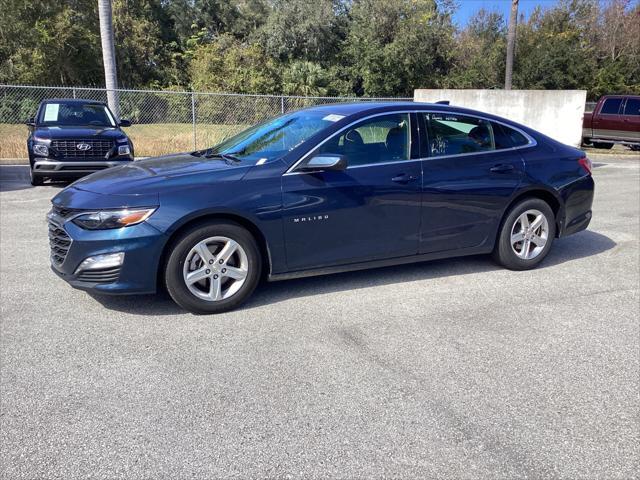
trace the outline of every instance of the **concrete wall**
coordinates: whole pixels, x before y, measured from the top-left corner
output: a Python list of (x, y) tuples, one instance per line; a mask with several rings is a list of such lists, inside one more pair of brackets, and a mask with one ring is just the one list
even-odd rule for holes
[(465, 90), (443, 89), (416, 89), (414, 93), (414, 101), (419, 102), (435, 102), (441, 100), (449, 100), (451, 105), (464, 107), (494, 114), (530, 127), (568, 145), (579, 146), (581, 142), (582, 124), (586, 99), (586, 90)]

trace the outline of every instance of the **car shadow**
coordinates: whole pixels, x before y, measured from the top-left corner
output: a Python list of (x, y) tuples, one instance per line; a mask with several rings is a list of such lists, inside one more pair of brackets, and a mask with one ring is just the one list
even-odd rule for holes
[[(502, 268), (494, 263), (488, 255), (473, 256), (430, 261), (322, 276), (297, 279), (278, 282), (263, 282), (245, 305), (239, 308), (247, 310), (281, 302), (293, 298), (300, 298), (343, 291), (432, 279), (498, 270)], [(600, 254), (615, 247), (616, 243), (605, 235), (589, 230), (556, 241), (549, 255), (538, 268), (548, 268), (572, 261)], [(154, 295), (132, 296), (107, 296), (94, 294), (90, 295), (106, 308), (136, 315), (177, 315), (185, 312), (173, 302), (165, 291)]]
[[(29, 169), (28, 165), (0, 165), (0, 192), (15, 191), (20, 190), (38, 188), (31, 185), (29, 177)], [(67, 181), (55, 180), (57, 181), (48, 180), (42, 185), (57, 188), (64, 188), (70, 184), (72, 180)]]

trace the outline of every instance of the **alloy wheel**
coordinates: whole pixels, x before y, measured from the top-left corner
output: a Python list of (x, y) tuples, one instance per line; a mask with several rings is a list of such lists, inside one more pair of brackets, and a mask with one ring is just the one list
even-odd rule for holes
[(229, 298), (238, 292), (245, 282), (248, 275), (249, 262), (246, 252), (239, 243), (230, 238), (222, 236), (215, 236), (199, 241), (189, 252), (185, 260), (183, 270), (183, 277), (185, 284), (191, 293), (197, 297), (206, 301), (215, 302)]
[(549, 225), (546, 216), (538, 210), (534, 209), (530, 209), (521, 214), (514, 223), (511, 230), (510, 241), (511, 247), (516, 255), (520, 258), (526, 260), (532, 260), (542, 253), (548, 240), (549, 230)]

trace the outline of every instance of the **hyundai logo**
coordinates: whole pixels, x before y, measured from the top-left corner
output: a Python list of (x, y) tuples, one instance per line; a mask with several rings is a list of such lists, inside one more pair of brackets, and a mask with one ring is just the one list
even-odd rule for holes
[(76, 145), (76, 148), (81, 151), (86, 151), (90, 149), (91, 149), (91, 145), (86, 143), (80, 143)]

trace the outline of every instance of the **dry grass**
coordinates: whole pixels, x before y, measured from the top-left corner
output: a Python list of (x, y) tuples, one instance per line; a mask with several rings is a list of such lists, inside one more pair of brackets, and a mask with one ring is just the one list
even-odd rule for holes
[[(123, 129), (134, 143), (136, 157), (152, 156), (183, 151), (193, 150), (193, 128), (191, 124), (140, 124)], [(19, 124), (0, 124), (0, 159), (27, 159), (26, 141), (28, 133), (27, 127)], [(248, 125), (225, 125), (197, 124), (196, 129), (197, 148), (205, 148), (214, 145), (246, 128)]]

